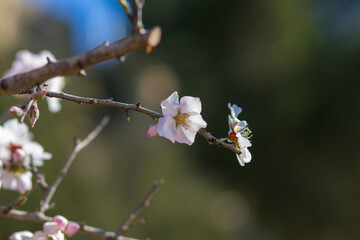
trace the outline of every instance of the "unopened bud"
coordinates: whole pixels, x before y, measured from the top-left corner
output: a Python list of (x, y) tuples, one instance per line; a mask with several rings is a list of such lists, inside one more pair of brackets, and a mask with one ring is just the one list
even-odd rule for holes
[(34, 127), (34, 126), (36, 122), (39, 118), (40, 116), (40, 112), (36, 101), (34, 101), (34, 102), (31, 106), (29, 112), (29, 116), (30, 122), (32, 127)]
[(9, 109), (9, 113), (13, 116), (16, 117), (20, 117), (22, 116), (24, 111), (23, 110), (23, 109), (17, 106), (13, 106)]
[(149, 137), (153, 137), (157, 135), (158, 135), (157, 126), (157, 124), (155, 124), (151, 126), (148, 131), (146, 136)]
[(76, 223), (69, 223), (64, 233), (66, 234), (64, 235), (70, 236), (74, 235), (80, 228), (80, 225)]
[(41, 100), (45, 98), (46, 96), (46, 90), (39, 90), (41, 91), (37, 91), (34, 95), (33, 93), (33, 99), (40, 101)]

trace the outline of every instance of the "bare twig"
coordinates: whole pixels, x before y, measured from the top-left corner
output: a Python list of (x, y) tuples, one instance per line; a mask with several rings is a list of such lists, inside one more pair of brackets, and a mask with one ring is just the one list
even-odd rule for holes
[(136, 32), (126, 38), (111, 44), (104, 44), (94, 49), (58, 62), (50, 62), (44, 66), (31, 71), (4, 78), (0, 80), (0, 96), (20, 92), (24, 88), (30, 88), (40, 84), (51, 78), (58, 76), (75, 75), (88, 68), (99, 63), (112, 59), (119, 59), (120, 57), (132, 52), (142, 49), (144, 49), (148, 46), (154, 47), (159, 44), (161, 36), (161, 27), (155, 27), (155, 28), (142, 32)]
[(57, 188), (67, 173), (72, 163), (75, 159), (78, 153), (84, 148), (93, 140), (97, 137), (98, 133), (99, 134), (109, 121), (109, 117), (104, 117), (103, 119), (97, 127), (82, 141), (77, 141), (75, 147), (73, 151), (70, 155), (67, 161), (62, 169), (58, 175), (53, 185), (48, 188), (40, 205), (40, 212), (45, 212), (49, 207), (50, 202)]
[(153, 118), (158, 118), (162, 117), (162, 114), (156, 112), (142, 107), (141, 108), (140, 104), (131, 104), (123, 103), (115, 101), (108, 99), (97, 99), (93, 98), (83, 97), (72, 95), (65, 93), (51, 92), (47, 92), (47, 96), (50, 97), (60, 98), (66, 100), (67, 100), (78, 103), (96, 105), (110, 107), (124, 110), (125, 111), (129, 111), (131, 110), (139, 112), (147, 115)]
[(24, 109), (22, 116), (20, 118), (20, 122), (23, 123), (26, 116), (28, 115), (32, 105), (34, 104), (35, 100), (33, 97), (33, 95), (36, 91), (36, 88), (35, 87), (31, 89), (31, 93), (29, 97), (29, 99)]
[(123, 234), (129, 230), (131, 224), (138, 215), (144, 208), (149, 206), (150, 202), (150, 201), (154, 195), (158, 190), (161, 184), (162, 185), (164, 182), (164, 180), (155, 181), (151, 189), (140, 204), (131, 212), (121, 225), (115, 232), (116, 236)]

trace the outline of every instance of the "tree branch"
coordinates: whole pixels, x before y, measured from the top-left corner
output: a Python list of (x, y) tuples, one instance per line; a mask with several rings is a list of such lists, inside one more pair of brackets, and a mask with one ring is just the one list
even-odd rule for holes
[(161, 184), (162, 185), (164, 182), (164, 180), (155, 181), (151, 189), (140, 204), (131, 212), (121, 225), (115, 232), (116, 236), (123, 234), (128, 231), (131, 224), (138, 215), (144, 208), (149, 206), (150, 202), (150, 201), (154, 195), (158, 190)]
[(80, 73), (84, 74), (85, 70), (86, 69), (96, 64), (112, 59), (118, 59), (125, 55), (138, 50), (147, 48), (148, 46), (153, 47), (157, 46), (159, 44), (161, 37), (161, 27), (156, 27), (150, 30), (141, 32), (135, 32), (127, 38), (118, 41), (111, 44), (104, 44), (94, 49), (58, 62), (49, 62), (44, 66), (31, 71), (4, 78), (0, 80), (0, 96), (14, 93), (24, 88), (30, 88), (40, 84), (51, 78), (58, 76), (74, 75)]
[[(110, 107), (124, 110), (125, 112), (130, 110), (139, 112), (147, 115), (155, 119), (159, 118), (164, 116), (160, 113), (141, 107), (140, 103), (136, 104), (131, 104), (123, 103), (115, 101), (108, 99), (98, 99), (85, 97), (81, 97), (64, 93), (52, 92), (47, 92), (47, 97), (52, 97), (59, 98), (82, 104), (89, 104)], [(197, 132), (207, 140), (209, 144), (213, 144), (219, 147), (225, 148), (237, 154), (242, 152), (234, 146), (236, 145), (232, 144), (226, 143), (219, 139), (215, 138), (212, 134), (208, 132), (204, 129), (201, 129)]]
[(84, 148), (93, 140), (97, 137), (98, 133), (99, 134), (109, 121), (109, 117), (104, 117), (103, 119), (97, 127), (82, 141), (77, 141), (75, 147), (73, 151), (70, 155), (67, 161), (62, 169), (58, 175), (55, 181), (52, 186), (48, 187), (46, 191), (43, 199), (40, 204), (40, 212), (45, 212), (48, 208), (49, 210), (50, 202), (51, 200), (57, 189), (57, 188), (63, 179), (66, 175), (72, 163), (75, 159), (78, 153)]

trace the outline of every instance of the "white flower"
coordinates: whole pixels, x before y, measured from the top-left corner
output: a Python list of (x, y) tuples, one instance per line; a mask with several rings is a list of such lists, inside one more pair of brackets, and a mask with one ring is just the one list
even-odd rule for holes
[[(203, 119), (200, 114), (201, 110), (201, 102), (199, 98), (195, 97), (186, 96), (181, 98), (179, 103), (179, 97), (176, 91), (165, 100), (161, 102), (162, 112), (164, 116), (159, 119), (157, 126), (152, 128), (152, 132), (157, 129), (158, 135), (168, 139), (174, 143), (175, 141), (180, 143), (184, 143), (190, 145), (194, 142), (195, 136), (200, 128), (206, 128), (207, 124)], [(150, 135), (154, 134), (147, 134)]]
[(16, 232), (12, 234), (9, 238), (9, 240), (31, 240), (33, 236), (33, 233), (32, 233), (28, 231), (18, 231), (20, 232)]
[(228, 106), (229, 108), (231, 113), (228, 117), (229, 123), (229, 127), (230, 129), (228, 135), (227, 140), (235, 143), (236, 148), (240, 150), (242, 154), (236, 154), (238, 160), (241, 166), (244, 166), (246, 162), (247, 163), (251, 161), (251, 154), (249, 150), (247, 149), (252, 145), (249, 139), (251, 138), (251, 131), (248, 127), (248, 125), (246, 121), (240, 121), (237, 117), (239, 113), (241, 113), (242, 109), (236, 105), (232, 105), (228, 102)]
[(44, 160), (48, 160), (52, 157), (50, 153), (44, 152), (43, 148), (39, 143), (32, 141), (32, 134), (28, 131), (28, 127), (24, 124), (20, 124), (17, 119), (11, 119), (4, 123), (3, 127), (0, 126), (0, 179), (0, 187), (11, 190), (16, 190), (21, 193), (28, 191), (32, 188), (32, 173), (28, 170), (31, 163), (35, 166), (42, 166)]
[[(35, 69), (43, 66), (48, 63), (47, 57), (51, 61), (56, 61), (56, 60), (52, 53), (46, 50), (41, 51), (39, 54), (34, 54), (26, 50), (22, 50), (17, 53), (15, 61), (12, 64), (11, 69), (10, 69), (4, 73), (3, 77), (8, 77)], [(50, 91), (59, 92), (63, 89), (65, 85), (65, 81), (64, 77), (58, 76), (45, 81), (46, 86), (47, 85), (46, 89)], [(60, 111), (61, 107), (60, 103), (60, 99), (56, 98), (47, 98), (48, 106), (50, 112), (56, 112)]]
[(64, 235), (60, 230), (57, 223), (55, 222), (45, 222), (43, 226), (43, 231), (39, 231), (35, 232), (33, 238), (32, 236), (31, 240), (50, 240), (48, 239), (55, 240), (65, 240), (65, 236)]

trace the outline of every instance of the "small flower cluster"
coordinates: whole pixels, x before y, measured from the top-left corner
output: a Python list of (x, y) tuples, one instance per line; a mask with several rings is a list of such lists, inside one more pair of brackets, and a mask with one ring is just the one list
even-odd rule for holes
[(9, 240), (49, 240), (47, 239), (56, 240), (66, 240), (65, 236), (69, 237), (75, 234), (80, 228), (79, 224), (75, 223), (69, 223), (67, 219), (64, 217), (59, 215), (54, 217), (52, 221), (44, 223), (42, 231), (37, 231), (33, 233), (29, 231), (23, 231), (17, 232), (13, 234), (9, 237)]
[(249, 139), (251, 138), (251, 130), (250, 130), (246, 121), (242, 121), (237, 118), (237, 116), (241, 113), (242, 109), (236, 105), (235, 104), (231, 105), (229, 102), (228, 106), (230, 110), (231, 114), (228, 117), (229, 126), (230, 130), (229, 129), (228, 137), (225, 139), (227, 140), (234, 143), (237, 149), (241, 151), (241, 154), (236, 154), (238, 160), (241, 166), (243, 166), (251, 161), (251, 154), (249, 150), (248, 151), (248, 147), (251, 147), (251, 143)]
[[(188, 145), (192, 145), (195, 139), (196, 133), (202, 128), (206, 128), (207, 124), (200, 115), (202, 107), (200, 99), (197, 97), (184, 96), (179, 100), (178, 94), (175, 90), (168, 98), (161, 102), (161, 105), (163, 117), (159, 118), (158, 122), (150, 127), (147, 133), (148, 138), (158, 135), (166, 138), (175, 144), (175, 142), (184, 143)], [(238, 160), (241, 166), (242, 166), (251, 161), (251, 154), (248, 149), (251, 145), (249, 140), (251, 137), (251, 132), (246, 121), (240, 121), (237, 117), (242, 110), (241, 108), (236, 105), (231, 105), (229, 102), (228, 106), (231, 112), (232, 113), (228, 116), (230, 129), (227, 137), (223, 139), (233, 143), (237, 149), (241, 151), (241, 154), (236, 154)]]
[[(43, 66), (47, 64), (49, 61), (52, 62), (56, 61), (54, 55), (50, 52), (46, 50), (41, 51), (39, 54), (34, 54), (26, 50), (22, 50), (17, 53), (15, 61), (12, 64), (11, 68), (4, 73), (3, 77), (8, 77), (13, 76), (17, 74), (24, 73)], [(44, 88), (40, 92), (41, 98), (44, 98), (46, 94), (46, 90), (50, 91), (59, 92), (63, 89), (65, 85), (65, 81), (64, 77), (58, 76), (45, 81)], [(56, 98), (47, 98), (48, 106), (50, 112), (56, 112), (60, 111), (61, 107), (60, 103), (60, 99)], [(37, 109), (37, 104), (33, 107)]]
[(17, 119), (11, 119), (4, 123), (2, 127), (0, 124), (0, 186), (4, 189), (15, 190), (21, 193), (28, 191), (32, 188), (32, 173), (30, 170), (32, 165), (36, 167), (43, 165), (43, 161), (50, 159), (52, 155), (44, 151), (43, 147), (38, 143), (32, 140), (33, 137), (25, 124), (20, 124)]

